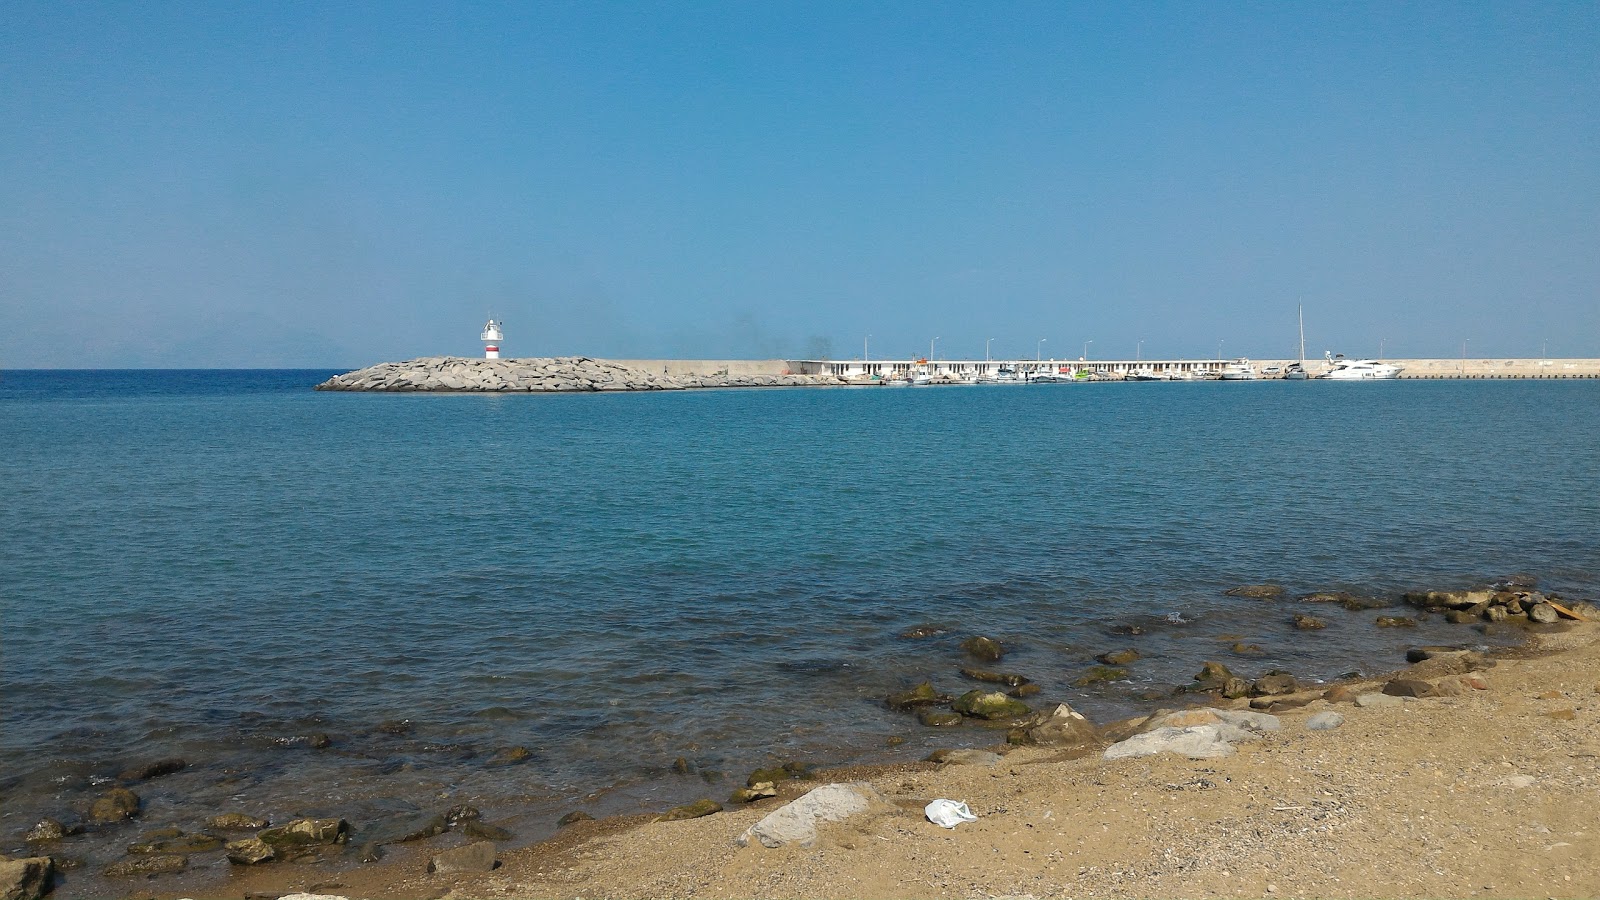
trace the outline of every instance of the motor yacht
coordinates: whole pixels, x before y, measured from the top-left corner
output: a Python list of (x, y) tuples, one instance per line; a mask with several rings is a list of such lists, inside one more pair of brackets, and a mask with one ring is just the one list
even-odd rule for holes
[(1402, 367), (1382, 362), (1370, 360), (1350, 360), (1341, 355), (1336, 356), (1329, 353), (1324, 358), (1333, 367), (1317, 377), (1322, 379), (1335, 380), (1392, 380), (1398, 378)]
[(1242, 357), (1223, 366), (1220, 376), (1221, 380), (1258, 380), (1259, 374), (1248, 358)]

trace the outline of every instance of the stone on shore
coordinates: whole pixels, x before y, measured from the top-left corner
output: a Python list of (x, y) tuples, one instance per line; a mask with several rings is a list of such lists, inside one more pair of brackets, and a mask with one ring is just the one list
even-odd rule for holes
[(477, 840), (498, 841), (502, 842), (512, 840), (515, 835), (508, 829), (478, 820), (467, 821), (462, 831), (466, 836)]
[(431, 874), (454, 874), (492, 871), (496, 864), (496, 854), (494, 842), (485, 840), (476, 842), (441, 852), (432, 857), (426, 867), (426, 871)]
[(19, 859), (7, 859), (0, 856), (0, 897), (4, 900), (39, 900), (49, 891), (55, 863), (48, 857), (34, 857)]
[(1545, 601), (1534, 605), (1527, 609), (1527, 614), (1530, 621), (1539, 624), (1553, 624), (1559, 619), (1559, 615), (1554, 607)]
[(1305, 724), (1307, 729), (1315, 731), (1324, 731), (1336, 729), (1342, 725), (1345, 720), (1342, 714), (1332, 711), (1323, 711), (1308, 717)]
[(1230, 756), (1236, 752), (1233, 746), (1222, 737), (1220, 725), (1200, 725), (1184, 728), (1162, 727), (1130, 737), (1107, 748), (1103, 758), (1110, 760), (1148, 756), (1164, 753), (1170, 753), (1194, 759), (1209, 759)]
[(1011, 742), (1054, 747), (1075, 747), (1096, 744), (1102, 739), (1099, 731), (1091, 721), (1064, 703), (1047, 712), (1041, 712), (1019, 723), (1014, 731), (1018, 733), (1018, 739)]
[(999, 764), (1002, 758), (999, 754), (989, 751), (974, 749), (939, 749), (927, 756), (926, 761), (942, 765), (968, 765), (984, 767), (991, 767)]
[(349, 837), (349, 823), (342, 819), (329, 818), (319, 819), (303, 818), (292, 820), (282, 826), (263, 830), (256, 836), (276, 849), (346, 843)]
[(793, 843), (808, 848), (814, 846), (818, 838), (818, 824), (842, 821), (876, 809), (889, 807), (887, 800), (868, 782), (825, 784), (769, 814), (737, 838), (739, 846), (749, 846), (753, 841), (771, 849)]
[(227, 859), (233, 864), (242, 865), (255, 865), (271, 861), (276, 858), (276, 853), (271, 845), (256, 836), (226, 843), (225, 847)]
[(1390, 681), (1383, 686), (1382, 693), (1390, 696), (1401, 697), (1426, 698), (1438, 696), (1438, 691), (1432, 683), (1414, 678), (1398, 678)]
[(675, 821), (702, 817), (714, 814), (723, 810), (723, 806), (715, 801), (708, 799), (702, 799), (691, 803), (672, 808), (657, 819), (657, 821)]
[(1404, 704), (1400, 697), (1379, 692), (1369, 692), (1358, 695), (1354, 701), (1356, 706), (1362, 708), (1382, 708), (1399, 707)]

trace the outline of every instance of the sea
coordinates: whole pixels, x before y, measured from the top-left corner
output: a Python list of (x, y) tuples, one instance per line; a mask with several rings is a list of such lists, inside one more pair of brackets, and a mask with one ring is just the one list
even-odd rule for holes
[[(813, 388), (537, 395), (315, 393), (324, 371), (19, 371), (0, 374), (0, 850), (23, 853), (22, 834), (43, 816), (73, 820), (129, 767), (181, 757), (183, 771), (135, 786), (145, 805), (138, 824), (71, 837), (60, 851), (90, 871), (119, 856), (141, 827), (197, 829), (219, 809), (281, 821), (297, 815), (341, 815), (360, 829), (468, 803), (527, 843), (549, 836), (559, 815), (649, 813), (704, 796), (722, 801), (754, 768), (792, 761), (819, 766), (913, 762), (939, 747), (995, 745), (1004, 733), (974, 725), (932, 730), (885, 706), (884, 695), (926, 680), (950, 695), (982, 686), (961, 676), (964, 637), (989, 635), (1008, 649), (994, 668), (1039, 684), (1035, 708), (1066, 702), (1100, 722), (1165, 705), (1208, 659), (1248, 676), (1282, 669), (1309, 683), (1397, 669), (1412, 645), (1490, 646), (1520, 638), (1451, 624), (1403, 608), (1353, 611), (1294, 598), (1320, 590), (1396, 601), (1405, 590), (1475, 587), (1520, 572), (1568, 599), (1600, 595), (1600, 381), (1199, 382), (909, 388)], [(1092, 678), (1097, 653), (1132, 647), (1143, 657), (1107, 681)], [(1228, 588), (1267, 581), (1286, 588), (1278, 601), (1225, 596)], [(1382, 614), (1418, 617), (1416, 628), (1376, 628)], [(1323, 618), (1325, 630), (1297, 630), (1295, 612)], [(228, 865), (214, 853), (191, 864), (220, 874)]]

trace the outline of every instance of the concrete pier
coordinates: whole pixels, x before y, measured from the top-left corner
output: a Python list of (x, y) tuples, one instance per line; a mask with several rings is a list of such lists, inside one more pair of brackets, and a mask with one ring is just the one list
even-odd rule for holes
[[(1026, 376), (1041, 373), (1072, 375), (1083, 373), (1116, 379), (1147, 370), (1156, 374), (1200, 376), (1217, 373), (1238, 359), (1160, 360), (792, 360), (787, 363), (795, 373), (829, 375), (848, 380), (908, 377), (923, 369), (934, 379), (957, 381), (972, 377), (992, 376), (1004, 369)], [(1403, 368), (1399, 379), (1547, 379), (1600, 378), (1600, 359), (1487, 358), (1483, 359), (1387, 359), (1383, 361)], [(1296, 360), (1288, 359), (1250, 359), (1262, 379), (1274, 377), (1268, 370), (1280, 371)], [(1314, 377), (1331, 368), (1323, 359), (1306, 360), (1306, 370)]]

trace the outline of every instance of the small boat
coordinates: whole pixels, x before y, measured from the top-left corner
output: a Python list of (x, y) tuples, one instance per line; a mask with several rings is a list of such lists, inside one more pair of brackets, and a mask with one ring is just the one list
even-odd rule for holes
[(1342, 354), (1337, 356), (1327, 353), (1324, 358), (1333, 367), (1317, 377), (1321, 379), (1336, 380), (1396, 380), (1402, 370), (1401, 366), (1370, 360), (1353, 360), (1345, 358)]
[(1260, 377), (1255, 368), (1248, 358), (1241, 357), (1233, 362), (1224, 365), (1220, 375), (1220, 379), (1237, 381), (1246, 380), (1256, 380)]
[(1171, 374), (1163, 372), (1157, 372), (1148, 368), (1130, 372), (1125, 376), (1125, 380), (1132, 381), (1146, 382), (1167, 381), (1174, 380)]

